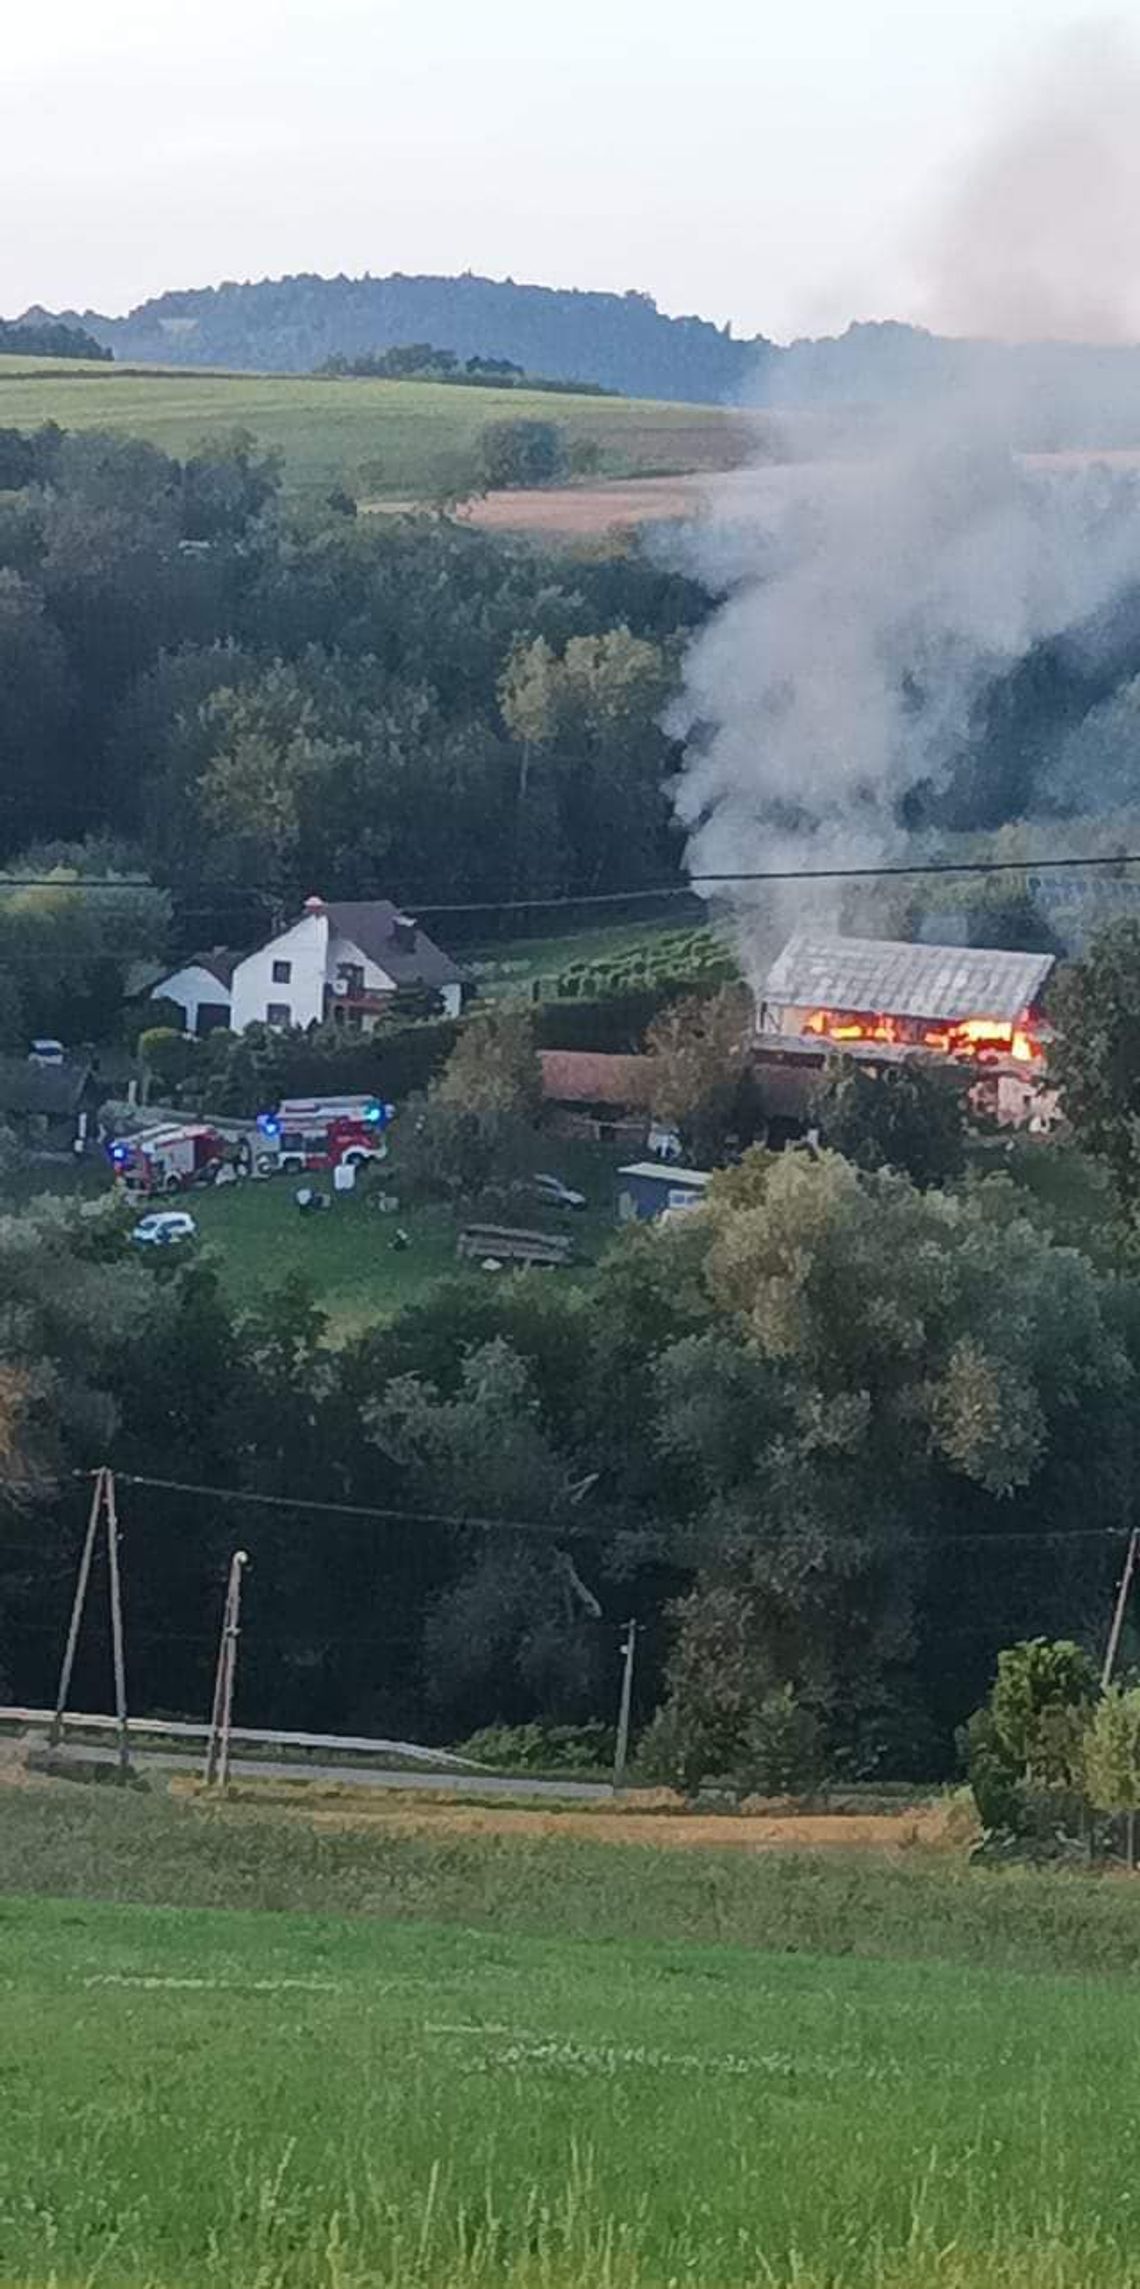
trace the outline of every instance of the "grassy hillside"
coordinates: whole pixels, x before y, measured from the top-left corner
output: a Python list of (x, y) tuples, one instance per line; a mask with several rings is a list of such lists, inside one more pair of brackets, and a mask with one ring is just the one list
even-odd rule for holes
[(1133, 2281), (1140, 2234), (1133, 2220), (1126, 2115), (1140, 2002), (1124, 1988), (910, 1967), (627, 1944), (599, 1952), (585, 1943), (439, 1929), (154, 1911), (23, 1906), (5, 1915), (5, 2066), (13, 2094), (0, 2173), (8, 2280), (122, 2284), (429, 2285), (743, 2283), (816, 2285), (946, 2281), (944, 2252), (956, 2250), (955, 2282), (1007, 2282), (1019, 2259), (1025, 2281)]
[[(0, 2166), (0, 2245), (12, 2289), (230, 2289), (657, 2289), (681, 2281), (753, 2289), (1122, 2289), (1138, 2280), (1140, 2225), (1132, 2198), (1133, 2041), (1140, 2033), (1134, 1905), (1125, 1886), (989, 1874), (938, 1861), (726, 1855), (454, 1837), (443, 1812), (418, 1835), (374, 1837), (231, 1807), (221, 1812), (93, 1788), (17, 1784), (0, 1790), (0, 1891), (0, 1964), (10, 2105)], [(97, 1891), (149, 1903), (91, 1905)]]
[(318, 492), (339, 484), (378, 498), (428, 498), (461, 479), (472, 466), (478, 434), (487, 423), (506, 418), (535, 418), (559, 422), (572, 437), (594, 440), (600, 451), (600, 475), (621, 476), (732, 467), (745, 457), (748, 433), (744, 417), (720, 409), (636, 400), (471, 388), (422, 382), (352, 381), (126, 368), (0, 356), (0, 426), (30, 428), (50, 420), (65, 428), (100, 428), (138, 435), (178, 456), (212, 433), (242, 426), (283, 454), (287, 486), (297, 492)]

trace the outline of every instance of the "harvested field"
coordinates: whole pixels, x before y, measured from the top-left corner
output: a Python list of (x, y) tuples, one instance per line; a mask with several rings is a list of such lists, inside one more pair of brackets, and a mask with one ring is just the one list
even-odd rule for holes
[(947, 1839), (947, 1813), (940, 1803), (875, 1814), (849, 1814), (776, 1810), (720, 1814), (688, 1812), (661, 1805), (646, 1809), (620, 1803), (570, 1809), (434, 1799), (387, 1794), (381, 1800), (366, 1788), (331, 1788), (302, 1781), (295, 1783), (243, 1783), (232, 1791), (232, 1802), (269, 1802), (320, 1829), (442, 1837), (495, 1837), (534, 1841), (556, 1837), (616, 1845), (642, 1845), (683, 1851), (904, 1850), (918, 1845), (941, 1846)]
[[(796, 492), (824, 477), (834, 480), (845, 464), (807, 451), (803, 459), (778, 460), (760, 466), (734, 468), (724, 460), (697, 463), (692, 473), (638, 477), (495, 493), (468, 502), (456, 512), (459, 520), (487, 530), (551, 536), (584, 541), (663, 522), (695, 523), (714, 515), (722, 522), (763, 519)], [(1093, 461), (1123, 472), (1140, 468), (1140, 449), (1110, 449), (1023, 455), (1026, 466), (1043, 472), (1081, 469)], [(380, 507), (413, 507), (408, 502), (375, 504)]]
[(486, 530), (559, 534), (573, 538), (584, 538), (654, 522), (689, 521), (708, 512), (708, 489), (705, 477), (680, 475), (572, 486), (494, 493), (465, 505), (458, 513), (461, 520)]
[(721, 522), (764, 517), (805, 486), (805, 468), (823, 472), (836, 466), (829, 463), (774, 462), (770, 465), (670, 476), (660, 476), (494, 493), (467, 503), (455, 513), (459, 520), (489, 530), (554, 535), (582, 541), (655, 523), (697, 523), (714, 514)]

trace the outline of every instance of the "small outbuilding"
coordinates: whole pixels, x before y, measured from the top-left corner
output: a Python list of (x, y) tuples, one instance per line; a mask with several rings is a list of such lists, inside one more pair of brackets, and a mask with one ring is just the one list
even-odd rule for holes
[(627, 1146), (645, 1145), (653, 1068), (650, 1057), (570, 1050), (546, 1050), (539, 1053), (548, 1126), (558, 1135)]
[(619, 1171), (618, 1216), (620, 1222), (654, 1221), (667, 1213), (701, 1206), (712, 1180), (712, 1173), (647, 1161), (628, 1165)]
[(66, 1060), (45, 1065), (32, 1059), (0, 1058), (0, 1120), (28, 1151), (49, 1153), (81, 1150), (94, 1131), (95, 1117), (107, 1093), (91, 1060)]
[(231, 987), (237, 957), (223, 949), (216, 949), (210, 953), (194, 956), (177, 970), (162, 977), (151, 988), (150, 999), (178, 1004), (183, 1013), (183, 1032), (199, 1036), (231, 1025)]

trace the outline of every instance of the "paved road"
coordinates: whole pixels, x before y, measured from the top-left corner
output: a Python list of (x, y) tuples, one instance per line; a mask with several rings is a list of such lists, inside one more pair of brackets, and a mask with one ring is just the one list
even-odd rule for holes
[[(431, 1793), (464, 1793), (482, 1797), (593, 1801), (609, 1798), (612, 1790), (604, 1783), (569, 1780), (556, 1782), (483, 1773), (389, 1770), (366, 1764), (327, 1764), (232, 1757), (230, 1761), (231, 1778), (309, 1780), (391, 1790)], [(201, 1775), (202, 1757), (131, 1746), (132, 1765), (139, 1770), (153, 1768)], [(70, 1761), (107, 1764), (117, 1761), (114, 1748), (65, 1742), (63, 1752)]]

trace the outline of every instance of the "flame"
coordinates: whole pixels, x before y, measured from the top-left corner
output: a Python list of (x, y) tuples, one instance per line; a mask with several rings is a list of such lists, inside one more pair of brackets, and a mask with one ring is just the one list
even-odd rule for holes
[(804, 1032), (839, 1044), (861, 1042), (920, 1047), (948, 1057), (977, 1061), (1006, 1058), (1022, 1063), (1036, 1063), (1044, 1056), (1043, 1046), (1031, 1030), (1028, 1012), (1017, 1025), (984, 1017), (970, 1018), (941, 1026), (927, 1026), (888, 1015), (862, 1014), (815, 1009), (804, 1020)]

